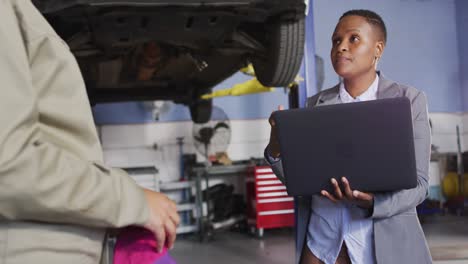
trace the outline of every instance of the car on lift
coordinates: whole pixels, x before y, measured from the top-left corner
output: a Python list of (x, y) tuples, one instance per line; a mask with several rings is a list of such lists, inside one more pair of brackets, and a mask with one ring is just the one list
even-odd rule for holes
[(33, 0), (34, 4), (68, 45), (78, 62), (84, 78), (92, 104), (111, 102), (161, 100), (171, 100), (188, 106), (194, 123), (204, 123), (211, 118), (212, 100), (201, 100), (200, 95), (212, 92), (212, 88), (250, 63), (253, 65), (258, 80), (265, 86), (282, 87), (288, 85), (295, 79), (303, 58), (305, 35), (305, 15), (308, 0), (207, 0), (201, 1), (179, 0)]

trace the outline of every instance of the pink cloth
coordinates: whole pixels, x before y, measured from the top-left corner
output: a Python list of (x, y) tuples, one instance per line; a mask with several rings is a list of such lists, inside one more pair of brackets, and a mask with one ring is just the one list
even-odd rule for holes
[(165, 246), (160, 254), (157, 251), (157, 244), (154, 235), (149, 231), (143, 228), (135, 227), (129, 227), (122, 230), (118, 237), (114, 252), (114, 257), (113, 264), (177, 264), (169, 255), (167, 248)]

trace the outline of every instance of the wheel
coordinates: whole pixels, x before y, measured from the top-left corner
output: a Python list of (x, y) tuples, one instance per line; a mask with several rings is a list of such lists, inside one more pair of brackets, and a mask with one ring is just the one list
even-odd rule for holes
[(257, 230), (255, 226), (250, 226), (249, 229), (249, 234), (253, 236), (256, 235), (256, 230)]
[(189, 107), (190, 109), (191, 119), (196, 123), (205, 123), (209, 121), (211, 117), (212, 107), (212, 101), (211, 99), (209, 100), (200, 100), (194, 103)]
[(256, 237), (259, 238), (263, 238), (264, 233), (264, 229), (262, 228), (260, 228), (256, 230)]
[(213, 239), (214, 231), (212, 225), (206, 217), (204, 217), (201, 219), (202, 223), (202, 230), (200, 230), (200, 242), (205, 242), (212, 241)]
[(268, 40), (266, 53), (263, 58), (258, 57), (253, 60), (253, 64), (257, 78), (264, 86), (279, 87), (283, 87), (288, 85), (293, 82), (298, 72), (301, 65), (304, 52), (305, 32), (305, 18), (300, 18), (299, 20), (285, 21), (281, 20), (272, 25)]
[(249, 229), (249, 234), (257, 238), (263, 238), (264, 233), (264, 229), (262, 228), (257, 228), (254, 226), (250, 226)]

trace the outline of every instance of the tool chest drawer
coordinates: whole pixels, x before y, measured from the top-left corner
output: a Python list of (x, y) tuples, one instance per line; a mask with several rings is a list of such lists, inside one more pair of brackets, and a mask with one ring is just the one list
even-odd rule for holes
[(286, 189), (282, 182), (278, 179), (269, 166), (253, 166), (248, 170), (249, 172), (246, 179), (246, 190), (248, 223), (251, 228), (251, 230), (256, 232), (258, 236), (263, 236), (263, 229), (286, 227), (294, 226), (294, 201), (293, 197), (288, 196)]

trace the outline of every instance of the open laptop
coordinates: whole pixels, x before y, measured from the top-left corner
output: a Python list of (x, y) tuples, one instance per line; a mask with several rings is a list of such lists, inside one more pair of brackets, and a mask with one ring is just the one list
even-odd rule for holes
[(311, 108), (277, 111), (272, 116), (275, 121), (288, 194), (296, 196), (318, 194), (322, 189), (332, 191), (331, 178), (335, 178), (340, 182), (343, 175), (349, 180), (352, 189), (368, 192), (392, 191), (413, 188), (417, 186), (417, 180), (411, 109), (411, 105), (409, 99), (405, 97), (394, 98), (352, 103), (320, 106)]

